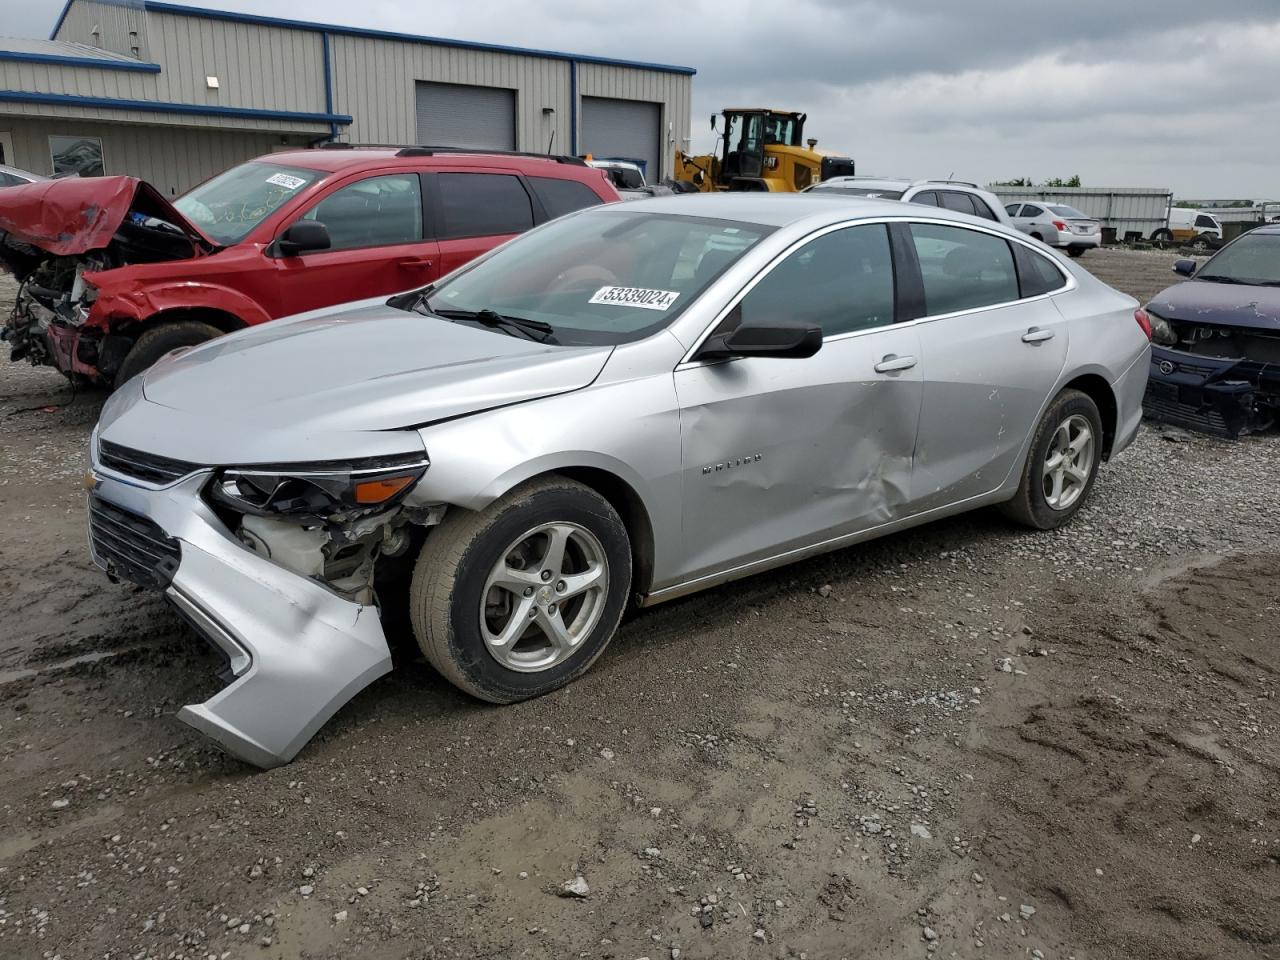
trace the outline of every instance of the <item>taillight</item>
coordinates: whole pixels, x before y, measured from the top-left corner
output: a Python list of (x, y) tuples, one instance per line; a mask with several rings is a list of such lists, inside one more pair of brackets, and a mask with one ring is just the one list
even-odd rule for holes
[(1152, 341), (1152, 327), (1150, 319), (1147, 313), (1144, 309), (1140, 308), (1135, 310), (1134, 317), (1136, 321), (1149, 341)]
[(1054, 220), (1053, 224), (1056, 229), (1060, 231), (1067, 231), (1068, 227), (1066, 223), (1060, 220)]

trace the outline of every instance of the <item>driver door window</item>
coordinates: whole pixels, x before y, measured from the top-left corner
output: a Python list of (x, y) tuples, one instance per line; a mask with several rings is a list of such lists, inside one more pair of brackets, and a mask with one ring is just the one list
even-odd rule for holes
[(423, 239), (423, 210), (419, 178), (417, 174), (372, 177), (345, 186), (319, 201), (302, 219), (317, 221), (327, 227), (331, 240), (330, 250), (356, 249), (417, 242)]
[(883, 223), (850, 227), (820, 236), (784, 259), (747, 294), (737, 308), (743, 322), (769, 323), (784, 320), (818, 324), (826, 337), (893, 324), (895, 307), (894, 274), (887, 229)]

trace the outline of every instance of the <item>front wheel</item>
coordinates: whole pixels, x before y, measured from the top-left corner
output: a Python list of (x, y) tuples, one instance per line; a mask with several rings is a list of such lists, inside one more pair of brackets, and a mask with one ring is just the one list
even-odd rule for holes
[(145, 371), (167, 353), (177, 348), (194, 346), (221, 335), (222, 331), (206, 323), (195, 321), (172, 321), (162, 323), (144, 332), (128, 351), (113, 380), (113, 387), (118, 388), (135, 376)]
[(1195, 250), (1202, 252), (1207, 251), (1212, 245), (1212, 241), (1208, 235), (1202, 234), (1197, 236), (1190, 241), (1190, 247)]
[(1050, 405), (1037, 426), (1017, 493), (1004, 507), (1006, 514), (1027, 526), (1044, 530), (1057, 528), (1070, 521), (1083, 505), (1093, 487), (1102, 458), (1103, 432), (1099, 411), (1093, 400), (1083, 392), (1070, 389), (1062, 392)]
[(614, 634), (630, 592), (632, 555), (626, 529), (612, 505), (589, 487), (555, 476), (530, 482), (480, 512), (454, 511), (427, 537), (416, 564), (410, 589), (410, 611), (415, 636), (428, 661), (448, 680), (472, 696), (495, 703), (510, 703), (547, 693), (576, 679), (601, 655)]

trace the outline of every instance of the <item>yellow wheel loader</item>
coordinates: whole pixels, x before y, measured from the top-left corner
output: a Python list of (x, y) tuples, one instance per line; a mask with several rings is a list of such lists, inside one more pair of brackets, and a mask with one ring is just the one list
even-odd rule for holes
[(716, 148), (712, 154), (691, 156), (677, 149), (675, 160), (675, 179), (691, 185), (700, 192), (733, 191), (795, 192), (828, 177), (854, 175), (855, 165), (851, 158), (825, 155), (816, 150), (816, 140), (803, 141), (803, 128), (807, 114), (761, 108), (726, 108), (721, 115), (711, 115), (711, 125), (717, 136)]

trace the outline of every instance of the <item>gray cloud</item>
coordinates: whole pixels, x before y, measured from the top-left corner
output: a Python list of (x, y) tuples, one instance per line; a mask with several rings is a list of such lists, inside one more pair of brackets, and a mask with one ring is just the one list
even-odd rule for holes
[[(1280, 5), (1271, 0), (1207, 4), (1200, 0), (912, 0), (741, 0), (727, 11), (714, 0), (660, 0), (621, 20), (607, 20), (616, 10), (587, 0), (411, 5), (394, 0), (367, 0), (355, 9), (345, 0), (313, 0), (291, 15), (320, 21), (696, 66), (692, 148), (705, 151), (711, 140), (705, 116), (723, 106), (755, 103), (809, 111), (809, 132), (827, 148), (852, 154), (865, 172), (910, 175), (954, 174), (982, 181), (1010, 176), (1045, 177), (1078, 173), (1090, 184), (1170, 186), (1184, 196), (1280, 196), (1280, 177), (1273, 159), (1280, 150), (1280, 126), (1270, 121), (1280, 110)], [(0, 0), (0, 20), (6, 31), (41, 32), (40, 13), (57, 1)], [(199, 5), (281, 16), (280, 6), (267, 0), (201, 0)]]

